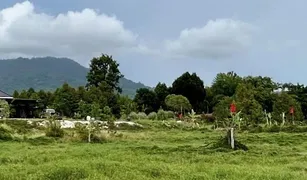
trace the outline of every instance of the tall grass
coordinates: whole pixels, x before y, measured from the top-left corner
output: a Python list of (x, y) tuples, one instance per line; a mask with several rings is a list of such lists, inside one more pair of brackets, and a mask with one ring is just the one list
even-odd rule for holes
[(216, 131), (211, 132), (191, 131), (183, 131), (176, 129), (162, 130), (122, 131), (123, 137), (103, 144), (73, 143), (62, 143), (53, 141), (45, 144), (38, 144), (34, 145), (26, 142), (2, 142), (0, 145), (0, 179), (110, 179), (114, 180), (125, 179), (203, 179), (225, 179), (230, 180), (247, 179), (271, 180), (290, 179), (303, 180), (307, 179), (307, 133), (241, 133), (237, 134), (238, 138), (249, 147), (249, 151), (233, 151), (226, 149), (216, 149), (208, 148), (206, 145), (217, 141), (225, 133)]

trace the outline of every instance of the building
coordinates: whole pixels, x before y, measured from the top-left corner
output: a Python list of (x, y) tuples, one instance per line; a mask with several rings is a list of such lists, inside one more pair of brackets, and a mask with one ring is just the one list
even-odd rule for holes
[(37, 100), (32, 99), (28, 99), (14, 98), (10, 95), (0, 90), (0, 100), (4, 100), (8, 102), (11, 108), (11, 117), (14, 118), (33, 118), (35, 115), (35, 110), (37, 110), (38, 106), (37, 108), (38, 103)]

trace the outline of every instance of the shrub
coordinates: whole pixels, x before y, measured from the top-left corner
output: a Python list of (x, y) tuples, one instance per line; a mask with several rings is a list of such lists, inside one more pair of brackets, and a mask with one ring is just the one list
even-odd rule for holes
[(156, 120), (157, 118), (157, 113), (156, 112), (152, 112), (148, 115), (148, 119), (152, 120)]
[[(91, 142), (98, 143), (104, 142), (108, 140), (107, 139), (105, 135), (101, 133), (100, 132), (100, 128), (98, 124), (92, 123), (92, 127), (90, 136)], [(76, 123), (75, 128), (76, 131), (78, 135), (78, 138), (83, 142), (88, 142), (89, 134), (89, 128), (88, 130), (87, 125), (84, 125), (80, 123)]]
[(4, 140), (6, 141), (11, 140), (13, 139), (12, 132), (13, 134), (13, 129), (9, 126), (5, 124), (1, 124), (0, 127), (0, 140)]
[(167, 112), (161, 109), (159, 111), (158, 109), (157, 118), (159, 120), (167, 120), (168, 116), (167, 118)]
[(132, 112), (129, 114), (129, 118), (132, 120), (137, 120), (138, 118), (138, 114), (136, 112)]
[(175, 113), (172, 111), (166, 111), (167, 118), (174, 118), (175, 117)]
[(61, 129), (61, 126), (59, 122), (58, 121), (50, 120), (47, 127), (46, 132), (46, 136), (49, 137), (53, 137), (60, 138), (64, 136), (64, 131), (65, 130)]
[(141, 119), (147, 119), (147, 115), (143, 112), (139, 112), (138, 114), (138, 118)]

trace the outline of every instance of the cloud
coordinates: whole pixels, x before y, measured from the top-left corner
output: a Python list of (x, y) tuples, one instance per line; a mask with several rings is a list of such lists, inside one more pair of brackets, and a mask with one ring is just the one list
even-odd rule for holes
[(229, 19), (218, 19), (216, 20), (211, 20), (204, 26), (200, 28), (195, 28), (185, 29), (180, 32), (180, 36), (175, 40), (170, 40), (166, 41), (165, 46), (166, 52), (173, 56), (182, 57), (207, 58), (218, 59), (222, 58), (226, 58), (242, 52), (246, 51), (252, 42), (252, 34), (256, 28), (250, 24), (240, 21)]
[(7, 56), (21, 55), (26, 56), (47, 56), (86, 57), (96, 55), (102, 53), (113, 53), (130, 50), (135, 51), (140, 47), (146, 48), (138, 44), (138, 36), (124, 27), (123, 23), (114, 16), (110, 16), (103, 14), (98, 14), (95, 10), (89, 9), (85, 9), (79, 12), (74, 12), (70, 11), (64, 14), (59, 14), (55, 16), (42, 13), (37, 13), (33, 4), (29, 0), (22, 3), (18, 3), (13, 6), (0, 11), (0, 54), (2, 57)]

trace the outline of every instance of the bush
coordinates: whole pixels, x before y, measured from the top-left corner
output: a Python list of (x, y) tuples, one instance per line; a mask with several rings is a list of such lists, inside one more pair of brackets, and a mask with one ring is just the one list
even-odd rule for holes
[(138, 114), (138, 118), (141, 119), (147, 119), (147, 115), (143, 112), (139, 112)]
[(64, 135), (64, 131), (62, 128), (61, 130), (61, 126), (59, 122), (58, 121), (50, 120), (47, 127), (46, 131), (46, 135), (47, 137), (51, 137), (62, 138)]
[(158, 109), (157, 118), (159, 120), (167, 120), (168, 116), (167, 112), (161, 109), (159, 111)]
[[(90, 136), (91, 142), (96, 143), (106, 142), (107, 140), (106, 136), (104, 134), (100, 133), (100, 128), (98, 124), (93, 123), (92, 126), (93, 126), (92, 129)], [(89, 128), (88, 130), (87, 125), (84, 125), (80, 123), (78, 123), (75, 125), (75, 129), (78, 135), (79, 140), (81, 140), (83, 142), (88, 142), (89, 132)]]
[(152, 120), (156, 120), (157, 118), (157, 113), (156, 112), (152, 112), (148, 115), (148, 119)]
[(0, 140), (4, 140), (6, 141), (13, 140), (13, 135), (12, 137), (13, 129), (11, 127), (5, 124), (1, 124), (0, 127)]
[(174, 112), (172, 111), (166, 111), (167, 118), (174, 118), (175, 116)]
[(138, 114), (136, 112), (132, 112), (129, 114), (129, 118), (132, 120), (137, 120), (138, 118)]

